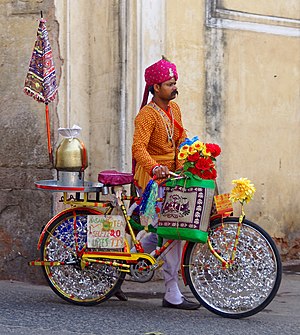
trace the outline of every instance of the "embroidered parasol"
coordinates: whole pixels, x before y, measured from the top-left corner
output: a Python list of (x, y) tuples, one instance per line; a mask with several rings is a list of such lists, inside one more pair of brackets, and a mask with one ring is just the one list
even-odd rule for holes
[(50, 129), (49, 108), (48, 104), (56, 98), (58, 86), (57, 86), (56, 75), (51, 46), (48, 38), (48, 34), (46, 26), (46, 21), (41, 14), (41, 19), (39, 19), (39, 25), (37, 33), (37, 36), (29, 66), (29, 70), (26, 77), (25, 82), (24, 92), (28, 95), (32, 97), (37, 101), (45, 104), (45, 106), (48, 147), (49, 159), (53, 164), (53, 155), (50, 136)]

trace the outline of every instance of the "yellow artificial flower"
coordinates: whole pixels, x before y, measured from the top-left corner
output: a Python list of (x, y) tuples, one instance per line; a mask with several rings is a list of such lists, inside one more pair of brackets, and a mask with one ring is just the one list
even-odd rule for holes
[(189, 145), (186, 144), (184, 145), (180, 148), (180, 152), (188, 152), (189, 148)]
[(178, 158), (179, 160), (183, 160), (187, 158), (188, 154), (188, 152), (187, 151), (183, 151), (180, 150), (179, 154), (178, 152)]
[(197, 151), (193, 146), (190, 146), (188, 149), (188, 154), (191, 155), (195, 154)]
[(191, 146), (199, 152), (203, 150), (205, 148), (205, 144), (202, 142), (198, 140), (194, 142)]
[(210, 157), (211, 155), (211, 153), (206, 151), (206, 146), (205, 144), (202, 150), (202, 155), (205, 157)]
[(231, 184), (235, 184), (235, 186), (232, 190), (230, 194), (230, 200), (233, 202), (239, 201), (242, 205), (244, 202), (248, 203), (253, 197), (256, 190), (254, 186), (249, 179), (245, 178), (239, 178), (241, 179), (233, 180)]

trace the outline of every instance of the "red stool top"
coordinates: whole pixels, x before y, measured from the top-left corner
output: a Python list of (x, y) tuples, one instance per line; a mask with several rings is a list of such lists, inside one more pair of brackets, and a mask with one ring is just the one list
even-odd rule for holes
[(105, 171), (101, 171), (98, 175), (98, 181), (101, 183), (105, 185), (112, 186), (122, 185), (129, 184), (133, 182), (133, 174), (131, 173), (120, 172), (115, 170), (103, 170)]

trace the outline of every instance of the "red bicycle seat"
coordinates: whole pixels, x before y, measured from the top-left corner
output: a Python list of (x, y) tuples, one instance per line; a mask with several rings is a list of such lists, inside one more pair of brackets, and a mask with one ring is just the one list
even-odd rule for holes
[(122, 185), (129, 184), (133, 182), (133, 174), (131, 173), (119, 172), (115, 170), (103, 170), (105, 171), (101, 171), (98, 175), (98, 181), (103, 184), (105, 185), (112, 186)]

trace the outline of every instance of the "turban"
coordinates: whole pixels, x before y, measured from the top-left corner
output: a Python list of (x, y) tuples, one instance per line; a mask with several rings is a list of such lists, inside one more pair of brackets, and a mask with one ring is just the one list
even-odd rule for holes
[(141, 108), (147, 104), (148, 96), (150, 87), (155, 84), (159, 84), (169, 80), (172, 78), (178, 79), (178, 73), (177, 75), (176, 65), (170, 62), (163, 57), (162, 59), (145, 69), (145, 78), (146, 84), (142, 103)]

